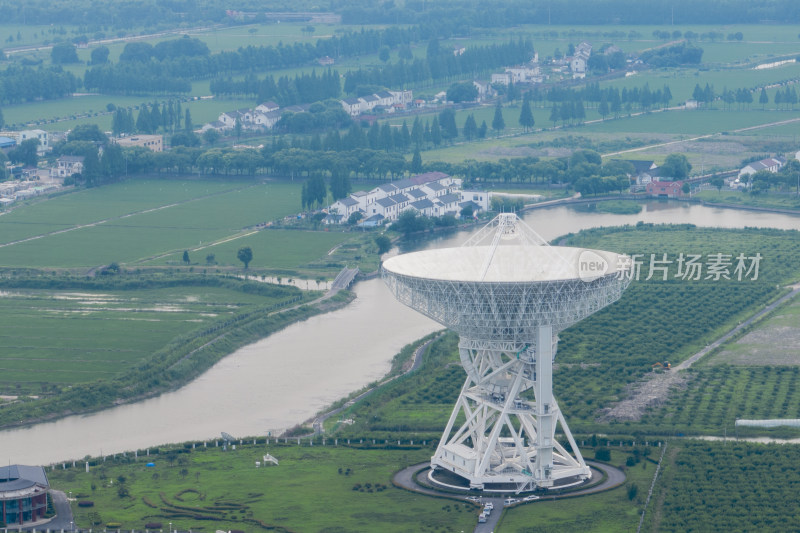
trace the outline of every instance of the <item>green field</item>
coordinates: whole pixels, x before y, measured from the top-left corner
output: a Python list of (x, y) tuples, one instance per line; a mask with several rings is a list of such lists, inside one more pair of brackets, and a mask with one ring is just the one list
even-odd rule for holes
[[(432, 450), (417, 446), (394, 450), (335, 448), (329, 439), (328, 446), (264, 445), (262, 439), (260, 445), (238, 445), (235, 451), (222, 452), (222, 448), (162, 449), (159, 455), (145, 458), (141, 450), (138, 462), (130, 457), (96, 463), (87, 475), (82, 469), (48, 471), (51, 484), (61, 490), (70, 491), (80, 500), (94, 501), (93, 508), (81, 508), (73, 504), (77, 524), (88, 529), (99, 514), (99, 526), (119, 521), (123, 528), (144, 529), (147, 523), (158, 522), (165, 528), (170, 521), (179, 530), (203, 531), (234, 528), (253, 531), (274, 527), (276, 531), (421, 532), (459, 532), (473, 529), (479, 509), (470, 503), (423, 496), (394, 487), (391, 482), (391, 475), (400, 468), (429, 459)], [(279, 460), (280, 466), (254, 467), (268, 452)], [(147, 461), (154, 461), (155, 467), (145, 467)]]
[[(255, 252), (250, 268), (269, 269), (292, 269), (305, 265), (319, 259), (323, 262), (337, 245), (353, 237), (349, 234), (340, 232), (331, 232), (295, 230), (266, 230), (246, 234), (240, 238), (225, 241), (215, 244), (190, 249), (190, 257), (200, 265), (204, 265), (206, 255), (210, 253), (215, 255), (215, 263), (222, 266), (242, 266), (235, 255), (241, 246), (250, 246)], [(140, 263), (144, 265), (179, 265), (182, 261), (182, 251)]]
[(0, 299), (0, 322), (5, 325), (0, 348), (0, 394), (15, 395), (50, 394), (63, 386), (115, 378), (136, 367), (175, 338), (218, 321), (224, 321), (251, 309), (278, 304), (297, 296), (291, 289), (281, 290), (273, 296), (250, 294), (232, 288), (177, 286), (159, 289), (144, 289), (122, 291), (23, 289), (4, 290)]
[[(114, 262), (145, 263), (169, 254), (202, 248), (215, 242), (245, 235), (246, 229), (257, 224), (274, 221), (299, 211), (300, 182), (257, 181), (232, 179), (133, 180), (96, 189), (88, 189), (18, 208), (0, 217), (0, 233), (7, 246), (0, 248), (0, 267), (90, 267)], [(301, 265), (324, 256), (346, 237), (339, 233), (296, 232), (289, 237), (282, 233), (244, 237), (246, 242), (253, 245), (257, 266), (288, 268)], [(231, 241), (195, 257), (203, 265), (207, 253), (217, 254), (220, 265), (236, 264), (235, 252), (241, 244), (237, 241)], [(284, 244), (289, 240), (297, 244), (297, 254), (275, 254), (273, 246)], [(157, 265), (174, 259), (166, 258)]]

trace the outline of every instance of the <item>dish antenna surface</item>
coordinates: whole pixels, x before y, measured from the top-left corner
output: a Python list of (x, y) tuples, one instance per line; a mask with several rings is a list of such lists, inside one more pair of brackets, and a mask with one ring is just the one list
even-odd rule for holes
[[(486, 489), (515, 485), (518, 492), (539, 487), (562, 486), (592, 477), (552, 393), (552, 366), (558, 338), (557, 333), (619, 299), (631, 280), (631, 258), (611, 252), (569, 247), (553, 247), (514, 214), (500, 214), (459, 247), (414, 252), (393, 257), (382, 265), (382, 277), (396, 299), (460, 334), (459, 355), (467, 377), (431, 463), (433, 470), (444, 469), (467, 479), (471, 488)], [(567, 450), (555, 437), (559, 424), (572, 450)]]

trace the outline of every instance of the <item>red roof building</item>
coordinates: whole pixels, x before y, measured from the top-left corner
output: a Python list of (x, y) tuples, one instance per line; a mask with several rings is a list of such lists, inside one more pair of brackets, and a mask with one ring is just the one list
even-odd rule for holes
[(647, 194), (652, 196), (670, 198), (677, 198), (683, 196), (682, 189), (683, 181), (654, 181), (647, 184), (646, 189)]

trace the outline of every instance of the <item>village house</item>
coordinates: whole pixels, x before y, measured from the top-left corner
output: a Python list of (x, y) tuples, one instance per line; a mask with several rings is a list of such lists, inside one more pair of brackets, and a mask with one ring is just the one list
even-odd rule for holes
[(660, 175), (659, 167), (651, 160), (614, 160), (617, 161), (623, 161), (631, 164), (634, 168), (634, 172), (627, 175), (631, 179), (632, 185), (640, 186), (644, 186), (653, 181), (659, 181)]
[(55, 177), (63, 178), (71, 176), (74, 174), (81, 174), (83, 170), (84, 156), (63, 155), (56, 160), (56, 167), (50, 169), (50, 176)]
[(477, 100), (482, 101), (493, 97), (497, 94), (490, 82), (474, 80), (473, 84), (476, 88), (478, 92), (478, 96)]
[(591, 55), (592, 47), (590, 43), (582, 42), (576, 47), (575, 52), (569, 62), (570, 68), (573, 74), (573, 78), (584, 78), (586, 73), (588, 60)]
[(36, 139), (40, 142), (37, 147), (37, 153), (40, 157), (51, 150), (49, 135), (49, 133), (40, 129), (35, 129), (33, 130), (24, 130), (17, 133), (16, 138), (18, 144), (30, 139)]
[(649, 195), (661, 198), (680, 198), (683, 194), (682, 190), (683, 182), (681, 181), (653, 181), (646, 185), (646, 193)]
[(342, 107), (351, 117), (355, 117), (365, 113), (370, 113), (374, 111), (388, 112), (389, 113), (410, 107), (413, 101), (413, 94), (411, 90), (403, 91), (394, 91), (387, 90), (372, 94), (359, 97), (351, 97), (340, 100)]
[(760, 171), (767, 171), (775, 173), (781, 169), (785, 163), (785, 159), (781, 158), (769, 158), (758, 161), (749, 163), (740, 170), (738, 174), (738, 178), (740, 181), (744, 178)]

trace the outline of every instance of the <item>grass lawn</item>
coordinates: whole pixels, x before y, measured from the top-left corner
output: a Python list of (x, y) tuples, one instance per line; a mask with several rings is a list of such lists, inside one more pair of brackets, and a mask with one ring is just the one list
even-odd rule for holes
[[(164, 453), (133, 461), (102, 461), (87, 474), (81, 469), (48, 471), (51, 484), (59, 490), (70, 491), (80, 499), (94, 501), (94, 508), (81, 508), (73, 505), (77, 525), (92, 527), (90, 513), (98, 513), (101, 524), (120, 522), (124, 528), (143, 529), (148, 522), (170, 523), (179, 530), (206, 531), (235, 528), (251, 531), (261, 530), (258, 523), (292, 531), (317, 532), (431, 531), (456, 532), (471, 530), (476, 522), (477, 508), (468, 503), (427, 497), (396, 488), (391, 483), (391, 474), (405, 466), (430, 459), (431, 449), (365, 450), (328, 446), (265, 445), (238, 445), (235, 451), (223, 452), (221, 447), (175, 450), (188, 453)], [(279, 460), (280, 466), (254, 467), (268, 452)], [(120, 485), (126, 488), (128, 495), (120, 498)], [(155, 467), (145, 467), (147, 461), (154, 461)]]
[[(646, 460), (630, 468), (625, 467), (626, 458), (631, 454), (612, 449), (611, 464), (626, 470), (626, 482), (623, 487), (591, 496), (558, 500), (548, 500), (544, 497), (536, 503), (514, 507), (505, 511), (498, 530), (504, 532), (527, 533), (542, 532), (551, 533), (595, 532), (611, 533), (634, 532), (638, 524), (643, 503), (647, 496), (647, 490), (654, 474), (656, 465)], [(633, 499), (629, 499), (627, 488), (636, 484), (636, 494)], [(593, 457), (592, 450), (581, 450), (585, 457)], [(658, 453), (651, 452), (651, 456), (658, 460)]]

